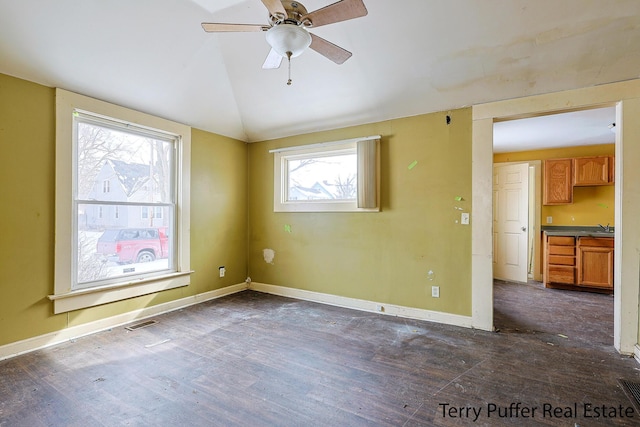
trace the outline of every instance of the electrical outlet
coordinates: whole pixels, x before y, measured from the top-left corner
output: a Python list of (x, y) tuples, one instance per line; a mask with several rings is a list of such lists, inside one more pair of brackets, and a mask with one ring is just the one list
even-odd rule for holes
[(553, 220), (552, 216), (547, 216), (546, 219), (546, 223), (548, 224), (552, 224)]
[(222, 267), (219, 267), (219, 277), (225, 277), (226, 270), (224, 266), (220, 266)]
[(470, 220), (470, 214), (465, 212), (461, 213), (461, 224), (464, 225), (468, 225)]
[(438, 298), (440, 297), (439, 292), (439, 286), (432, 286), (432, 297), (434, 298)]

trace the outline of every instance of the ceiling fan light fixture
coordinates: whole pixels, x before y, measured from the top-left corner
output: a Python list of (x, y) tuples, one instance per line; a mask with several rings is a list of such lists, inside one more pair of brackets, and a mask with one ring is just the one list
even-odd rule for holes
[(266, 39), (272, 49), (282, 56), (287, 57), (289, 51), (291, 57), (297, 57), (307, 49), (311, 43), (311, 37), (307, 30), (297, 25), (293, 24), (284, 23), (275, 26), (269, 29), (266, 34)]

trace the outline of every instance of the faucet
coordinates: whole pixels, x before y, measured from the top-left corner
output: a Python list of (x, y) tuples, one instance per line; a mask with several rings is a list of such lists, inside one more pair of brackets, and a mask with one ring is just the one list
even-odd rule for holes
[(604, 230), (604, 231), (608, 233), (609, 231), (610, 233), (610, 228), (609, 223), (605, 226), (604, 226), (600, 224), (597, 225)]

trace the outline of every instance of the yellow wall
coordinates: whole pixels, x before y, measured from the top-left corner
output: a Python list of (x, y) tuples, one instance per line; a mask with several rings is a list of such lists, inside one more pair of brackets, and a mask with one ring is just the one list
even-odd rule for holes
[[(458, 223), (460, 215), (459, 206), (469, 213), (471, 206), (471, 109), (461, 109), (451, 113), (451, 125), (446, 124), (445, 113), (437, 113), (251, 144), (249, 148), (249, 273), (253, 281), (379, 302), (471, 316), (471, 228)], [(273, 213), (273, 154), (268, 153), (269, 149), (345, 139), (376, 134), (381, 135), (381, 188), (382, 212), (375, 213)], [(272, 265), (263, 258), (263, 249), (273, 249), (276, 255)], [(431, 298), (431, 285), (440, 286), (440, 298)], [(427, 280), (429, 269), (435, 273), (434, 281)], [(408, 166), (414, 161), (419, 162), (411, 170)]]
[[(609, 224), (613, 226), (615, 221), (614, 212), (615, 186), (580, 187), (574, 187), (574, 200), (572, 205), (541, 206), (541, 225), (582, 226), (594, 226), (598, 224)], [(608, 155), (614, 155), (615, 144), (586, 146), (541, 150), (494, 154), (494, 163), (511, 162), (587, 156)], [(553, 219), (553, 224), (547, 224), (546, 219), (550, 215)]]
[[(192, 134), (191, 215), (191, 266), (194, 272), (190, 286), (60, 315), (52, 315), (52, 304), (46, 296), (53, 293), (54, 249), (55, 146), (54, 127), (55, 110), (53, 89), (15, 78), (0, 74), (0, 228), (0, 345), (60, 330), (64, 328), (243, 282), (246, 277), (247, 225), (247, 150), (246, 143), (195, 129)], [(217, 267), (224, 264), (228, 272), (225, 278), (218, 278)]]

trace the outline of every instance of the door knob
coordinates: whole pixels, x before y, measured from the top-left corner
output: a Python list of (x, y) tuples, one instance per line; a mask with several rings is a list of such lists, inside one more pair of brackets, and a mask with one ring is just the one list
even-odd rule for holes
[(522, 226), (521, 229), (523, 232), (526, 231), (526, 227)]

